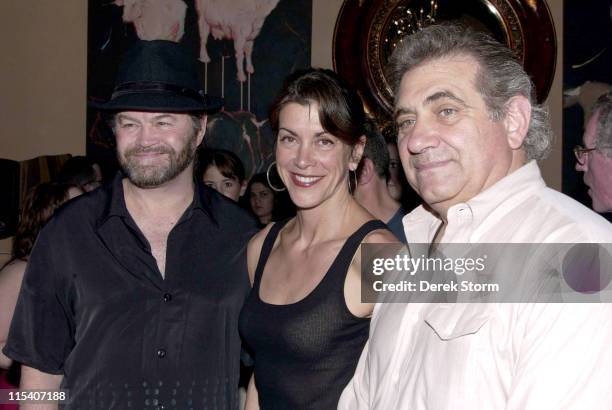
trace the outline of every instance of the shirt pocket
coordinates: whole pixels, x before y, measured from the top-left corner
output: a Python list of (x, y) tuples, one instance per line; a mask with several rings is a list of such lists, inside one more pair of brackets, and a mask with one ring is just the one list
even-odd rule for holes
[(456, 304), (441, 304), (435, 307), (425, 316), (424, 320), (441, 340), (447, 341), (475, 334), (488, 322), (492, 315), (492, 309), (489, 304), (477, 303), (469, 303), (462, 304), (458, 303)]

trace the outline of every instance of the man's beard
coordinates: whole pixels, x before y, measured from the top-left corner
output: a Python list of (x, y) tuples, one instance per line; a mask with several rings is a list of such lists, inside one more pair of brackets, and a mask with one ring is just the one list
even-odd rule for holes
[[(177, 154), (175, 150), (167, 146), (161, 146), (152, 148), (136, 147), (128, 149), (122, 155), (118, 152), (118, 160), (123, 171), (127, 176), (131, 183), (140, 188), (154, 188), (174, 179), (192, 163), (195, 155), (197, 139), (197, 132), (195, 129), (192, 135), (181, 151)], [(135, 155), (143, 153), (150, 153), (163, 154), (167, 155), (169, 161), (159, 164), (141, 165)]]

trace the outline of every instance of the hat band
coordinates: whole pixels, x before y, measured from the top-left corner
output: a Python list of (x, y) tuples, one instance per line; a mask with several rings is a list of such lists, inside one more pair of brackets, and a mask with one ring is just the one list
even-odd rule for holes
[(126, 83), (119, 85), (115, 88), (111, 98), (111, 100), (124, 95), (146, 93), (171, 93), (180, 95), (200, 101), (207, 99), (203, 91), (197, 91), (194, 89), (158, 82), (146, 81), (148, 82), (136, 82)]

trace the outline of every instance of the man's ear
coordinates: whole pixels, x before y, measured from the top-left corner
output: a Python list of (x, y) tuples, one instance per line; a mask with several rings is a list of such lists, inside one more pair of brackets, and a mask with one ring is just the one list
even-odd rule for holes
[(519, 149), (522, 145), (528, 131), (531, 118), (531, 104), (525, 96), (517, 95), (509, 99), (509, 100), (506, 104), (506, 114), (504, 119), (503, 119), (507, 137), (508, 145), (514, 150)]
[(354, 171), (356, 170), (363, 155), (366, 139), (365, 135), (362, 135), (357, 142), (353, 148), (351, 154), (349, 161), (349, 170)]
[(239, 196), (243, 196), (246, 191), (247, 185), (247, 181), (246, 179), (242, 181), (241, 185), (240, 192)]
[(200, 117), (200, 129), (198, 132), (197, 139), (197, 143), (198, 147), (200, 145), (202, 141), (206, 131), (207, 120), (207, 116), (208, 115), (204, 114)]

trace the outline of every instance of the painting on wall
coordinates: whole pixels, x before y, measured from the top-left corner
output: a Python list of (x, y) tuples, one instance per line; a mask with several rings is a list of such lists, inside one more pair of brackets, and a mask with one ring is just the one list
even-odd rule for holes
[[(312, 0), (134, 0), (89, 0), (88, 31), (88, 98), (94, 100), (106, 100), (112, 91), (120, 57), (136, 39), (148, 40), (161, 39), (183, 43), (189, 47), (200, 62), (202, 83), (206, 93), (223, 97), (226, 102), (222, 111), (209, 117), (205, 141), (206, 147), (227, 149), (236, 153), (242, 159), (248, 177), (265, 169), (272, 160), (274, 140), (267, 118), (269, 107), (287, 75), (295, 70), (310, 66)], [(109, 173), (116, 169), (114, 139), (110, 130), (96, 110), (88, 108), (88, 120), (87, 153), (101, 163)]]
[[(586, 185), (582, 182), (583, 174), (575, 170), (576, 159), (573, 153), (574, 146), (583, 144), (582, 139), (585, 124), (590, 115), (591, 108), (597, 98), (612, 87), (612, 2), (608, 0), (592, 0), (587, 3), (579, 0), (564, 0), (564, 53), (563, 88), (563, 170), (562, 191), (586, 205), (591, 207), (591, 202)], [(612, 219), (612, 214), (608, 214), (607, 218)]]

